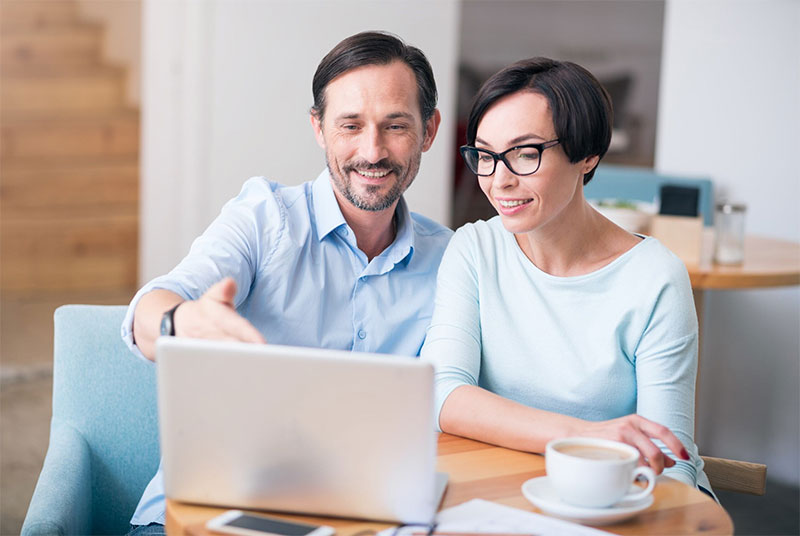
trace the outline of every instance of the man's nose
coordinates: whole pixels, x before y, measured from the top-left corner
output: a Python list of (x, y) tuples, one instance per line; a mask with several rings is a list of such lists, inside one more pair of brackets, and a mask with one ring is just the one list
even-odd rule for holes
[(388, 152), (382, 130), (376, 127), (366, 128), (361, 140), (361, 156), (372, 164), (376, 163), (388, 157)]

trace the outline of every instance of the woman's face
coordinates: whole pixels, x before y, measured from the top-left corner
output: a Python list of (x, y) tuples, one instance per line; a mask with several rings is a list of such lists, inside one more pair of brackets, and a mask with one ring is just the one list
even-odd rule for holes
[[(574, 164), (570, 163), (560, 144), (543, 150), (539, 169), (533, 175), (521, 176), (515, 175), (499, 160), (494, 173), (486, 177), (479, 177), (480, 187), (500, 215), (505, 228), (512, 233), (523, 233), (561, 224), (568, 224), (569, 208), (583, 204), (582, 181), (584, 173), (591, 169), (596, 161), (596, 157), (591, 157)], [(502, 98), (490, 106), (481, 119), (477, 129), (475, 146), (498, 153), (519, 145), (541, 143), (557, 139), (547, 98), (537, 93), (527, 92), (518, 92)]]

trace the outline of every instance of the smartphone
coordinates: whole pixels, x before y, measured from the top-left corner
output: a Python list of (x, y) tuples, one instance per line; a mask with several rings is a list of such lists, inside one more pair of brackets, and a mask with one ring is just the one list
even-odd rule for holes
[(330, 536), (336, 533), (332, 527), (311, 525), (299, 523), (263, 516), (248, 514), (238, 510), (230, 510), (206, 522), (206, 528), (212, 531), (245, 536)]

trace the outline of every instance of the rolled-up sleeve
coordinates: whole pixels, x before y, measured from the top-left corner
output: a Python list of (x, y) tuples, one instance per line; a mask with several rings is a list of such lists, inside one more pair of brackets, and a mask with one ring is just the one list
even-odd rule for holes
[(133, 329), (134, 312), (139, 301), (148, 292), (158, 289), (170, 290), (187, 300), (197, 299), (212, 285), (225, 277), (232, 277), (237, 284), (236, 306), (240, 305), (247, 296), (255, 276), (274, 250), (285, 225), (285, 211), (268, 181), (261, 177), (248, 179), (237, 197), (228, 202), (223, 208), (220, 214), (193, 243), (187, 256), (168, 274), (155, 278), (139, 290), (131, 301), (121, 327), (121, 337), (133, 353), (142, 359), (146, 359), (135, 343)]

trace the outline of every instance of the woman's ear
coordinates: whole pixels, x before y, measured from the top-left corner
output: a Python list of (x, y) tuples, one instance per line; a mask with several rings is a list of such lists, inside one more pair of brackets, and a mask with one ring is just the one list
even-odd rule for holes
[(598, 155), (588, 156), (583, 162), (582, 171), (583, 176), (591, 171), (598, 165), (600, 158)]

